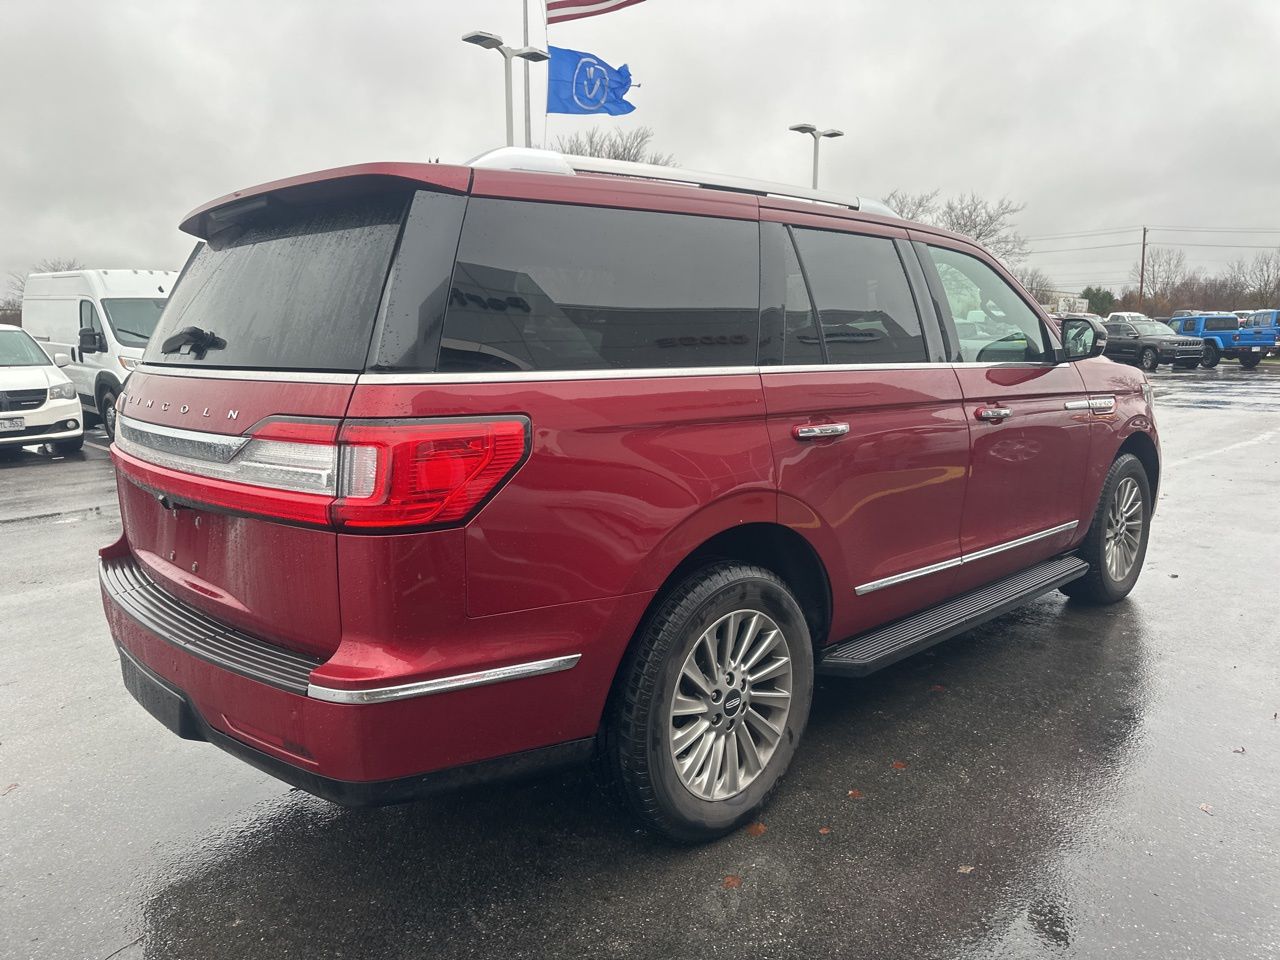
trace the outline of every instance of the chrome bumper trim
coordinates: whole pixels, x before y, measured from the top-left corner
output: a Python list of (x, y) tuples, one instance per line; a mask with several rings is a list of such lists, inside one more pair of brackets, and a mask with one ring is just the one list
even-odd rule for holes
[(392, 686), (360, 689), (341, 689), (311, 684), (307, 686), (307, 695), (311, 698), (339, 704), (372, 704), (431, 695), (569, 670), (580, 660), (581, 654), (572, 654), (548, 659)]
[(969, 554), (963, 554), (958, 557), (877, 580), (855, 587), (855, 595), (862, 596), (884, 588), (979, 560), (1075, 529), (1080, 521), (1071, 521), (1063, 524)]

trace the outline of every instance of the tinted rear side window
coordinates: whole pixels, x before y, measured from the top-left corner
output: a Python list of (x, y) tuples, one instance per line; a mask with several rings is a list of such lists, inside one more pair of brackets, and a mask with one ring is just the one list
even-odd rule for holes
[(810, 290), (817, 307), (829, 363), (859, 363), (921, 362), (927, 359), (923, 332), (903, 266), (892, 239), (807, 229), (794, 229), (794, 235)]
[(1214, 318), (1205, 318), (1204, 325), (1204, 329), (1208, 331), (1224, 331), (1235, 330), (1239, 328), (1239, 320), (1236, 318)]
[[(146, 362), (211, 367), (354, 371), (363, 369), (380, 298), (408, 197), (405, 193), (369, 195), (328, 204), (303, 207), (268, 206), (265, 211), (228, 227), (197, 249), (172, 294), (145, 355)], [(164, 342), (190, 326), (217, 337), (203, 352), (187, 343), (164, 353)]]
[(637, 211), (473, 198), (468, 205), (453, 276), (438, 368), (445, 372), (623, 369), (751, 365), (757, 361), (759, 274), (758, 225), (752, 222)]

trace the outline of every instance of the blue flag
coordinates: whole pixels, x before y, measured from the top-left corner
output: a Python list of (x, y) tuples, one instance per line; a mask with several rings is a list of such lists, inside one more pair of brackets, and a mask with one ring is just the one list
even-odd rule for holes
[(631, 86), (630, 70), (625, 64), (616, 70), (595, 56), (584, 52), (550, 46), (547, 104), (547, 113), (620, 115), (632, 112), (636, 107), (623, 98)]

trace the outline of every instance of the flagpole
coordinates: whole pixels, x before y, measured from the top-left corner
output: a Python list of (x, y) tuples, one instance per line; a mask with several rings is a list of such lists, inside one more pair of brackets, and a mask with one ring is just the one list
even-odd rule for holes
[[(530, 63), (525, 59), (523, 66), (524, 92), (524, 146), (531, 147), (531, 117), (530, 94)], [(523, 0), (523, 47), (527, 48), (530, 44), (529, 37), (529, 12), (528, 8), (529, 0)]]

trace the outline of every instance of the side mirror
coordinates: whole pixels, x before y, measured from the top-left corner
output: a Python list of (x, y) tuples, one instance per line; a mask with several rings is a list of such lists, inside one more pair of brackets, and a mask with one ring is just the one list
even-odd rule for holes
[(69, 366), (71, 361), (69, 356), (66, 353), (58, 352), (53, 355), (53, 362), (57, 367), (62, 368)]
[(79, 329), (79, 348), (84, 353), (101, 352), (100, 342), (98, 333), (92, 328), (87, 327)]
[(1100, 322), (1085, 318), (1070, 318), (1062, 320), (1061, 333), (1067, 362), (1073, 362), (1100, 356), (1104, 352), (1107, 342), (1107, 333), (1105, 328)]

